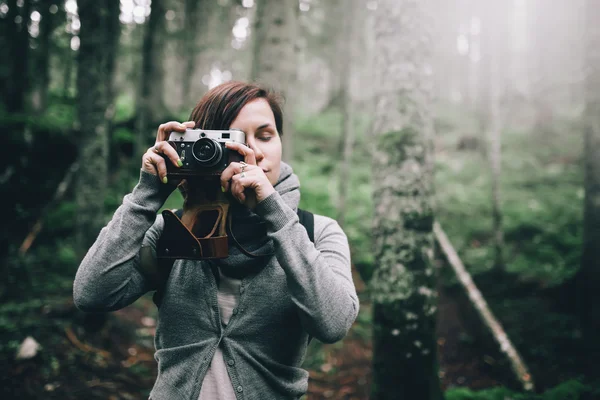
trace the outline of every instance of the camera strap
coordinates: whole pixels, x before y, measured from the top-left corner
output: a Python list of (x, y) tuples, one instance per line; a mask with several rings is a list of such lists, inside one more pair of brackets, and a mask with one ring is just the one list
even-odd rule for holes
[[(156, 291), (153, 296), (154, 303), (159, 307), (164, 295), (164, 291), (174, 263), (177, 258), (171, 257), (166, 258), (163, 251), (158, 258), (158, 279), (156, 279)], [(314, 244), (314, 214), (306, 210), (298, 209), (297, 212), (300, 224), (306, 229), (310, 241)], [(229, 230), (236, 245), (242, 252), (251, 257), (262, 257), (267, 255), (261, 255), (253, 254), (245, 250), (237, 241), (233, 235), (231, 229), (231, 219), (229, 216)], [(183, 215), (183, 210), (179, 209), (174, 212), (169, 211), (167, 218), (174, 217), (180, 222)], [(188, 243), (182, 244), (190, 248), (198, 248), (199, 244), (193, 243), (188, 239)], [(185, 228), (181, 223), (174, 226), (182, 226)], [(160, 250), (157, 247), (157, 256)], [(162, 215), (165, 216), (165, 210)], [(167, 221), (165, 219), (165, 227)], [(184, 257), (187, 258), (194, 258), (192, 257)], [(165, 232), (163, 232), (162, 238)]]

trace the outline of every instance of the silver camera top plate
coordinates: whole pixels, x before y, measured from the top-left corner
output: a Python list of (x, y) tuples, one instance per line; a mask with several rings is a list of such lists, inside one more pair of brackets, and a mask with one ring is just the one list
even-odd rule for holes
[(245, 133), (239, 129), (223, 130), (214, 130), (192, 129), (187, 129), (186, 132), (171, 132), (168, 141), (177, 141), (194, 142), (203, 138), (209, 138), (219, 142), (235, 142), (245, 144)]

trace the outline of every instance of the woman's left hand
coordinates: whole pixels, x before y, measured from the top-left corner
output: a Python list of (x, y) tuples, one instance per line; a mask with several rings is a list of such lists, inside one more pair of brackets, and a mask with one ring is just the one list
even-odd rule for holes
[(240, 143), (227, 142), (226, 147), (231, 150), (237, 151), (244, 156), (244, 162), (233, 162), (221, 173), (221, 185), (224, 191), (230, 191), (233, 197), (246, 206), (251, 209), (255, 208), (257, 204), (276, 191), (263, 170), (257, 166), (255, 154), (252, 149)]

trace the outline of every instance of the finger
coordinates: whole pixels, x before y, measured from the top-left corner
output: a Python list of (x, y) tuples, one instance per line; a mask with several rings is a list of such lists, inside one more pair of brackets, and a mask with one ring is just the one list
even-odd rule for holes
[(174, 148), (168, 142), (162, 141), (156, 143), (152, 149), (155, 153), (162, 154), (168, 158), (176, 167), (181, 167), (183, 164), (178, 154)]
[(170, 121), (159, 126), (156, 139), (157, 142), (162, 141), (168, 140), (170, 133), (174, 131), (183, 132), (191, 126), (190, 122), (193, 123), (193, 121), (187, 121), (186, 123), (182, 123), (175, 121)]
[(246, 199), (245, 192), (244, 194), (246, 188), (244, 184), (247, 184), (248, 177), (243, 178), (238, 174), (233, 177), (231, 185), (231, 193), (233, 197), (237, 199), (240, 203), (244, 203)]
[(242, 166), (242, 163), (232, 162), (222, 173), (220, 178), (222, 187), (224, 191), (229, 190), (230, 182), (232, 179), (241, 177), (240, 174), (245, 171), (246, 175), (251, 174), (251, 171), (259, 169), (256, 165), (248, 165)]
[(241, 164), (236, 162), (231, 162), (228, 166), (221, 174), (220, 178), (221, 184), (222, 189), (225, 191), (229, 190), (229, 183), (235, 175), (241, 172)]
[(152, 155), (154, 152), (153, 148), (149, 148), (142, 158), (142, 169), (151, 174), (158, 176), (158, 172), (154, 163), (152, 159)]
[(153, 152), (154, 151), (150, 151), (146, 153), (145, 162), (151, 164), (155, 169), (160, 180), (164, 183), (168, 183), (167, 174), (167, 170), (165, 160), (163, 157), (158, 154)]
[(255, 154), (253, 150), (245, 145), (240, 143), (230, 142), (226, 142), (225, 144), (227, 148), (236, 151), (244, 156), (244, 161), (248, 164), (257, 165), (256, 160)]

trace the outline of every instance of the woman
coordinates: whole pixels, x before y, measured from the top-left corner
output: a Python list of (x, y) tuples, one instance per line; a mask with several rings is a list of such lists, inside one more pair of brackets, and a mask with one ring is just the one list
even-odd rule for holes
[(205, 260), (176, 260), (167, 282), (159, 311), (155, 342), (159, 374), (150, 395), (150, 399), (297, 399), (307, 391), (309, 373), (301, 368), (308, 342), (313, 337), (325, 343), (337, 342), (346, 334), (357, 315), (359, 305), (351, 275), (349, 250), (346, 236), (335, 221), (324, 216), (314, 215), (314, 245), (298, 220), (296, 212), (300, 198), (299, 183), (290, 166), (281, 161), (282, 112), (275, 95), (257, 86), (239, 82), (228, 82), (210, 90), (201, 100), (191, 114), (192, 121), (183, 123), (171, 122), (159, 126), (155, 145), (144, 154), (139, 182), (101, 232), (79, 267), (74, 284), (74, 303), (83, 311), (111, 311), (127, 306), (148, 291), (156, 289), (144, 272), (150, 263), (141, 254), (151, 248), (152, 256), (164, 225), (162, 217), (157, 212), (174, 188), (168, 181), (165, 162), (181, 166), (176, 152), (165, 142), (171, 131), (184, 132), (186, 128), (219, 129), (239, 129), (245, 132), (247, 145), (228, 144), (229, 148), (243, 154), (246, 165), (232, 162), (221, 175), (222, 190), (230, 193), (239, 204), (232, 206), (232, 229), (241, 247), (263, 257), (249, 257), (235, 246), (230, 246), (228, 258), (212, 262)]

